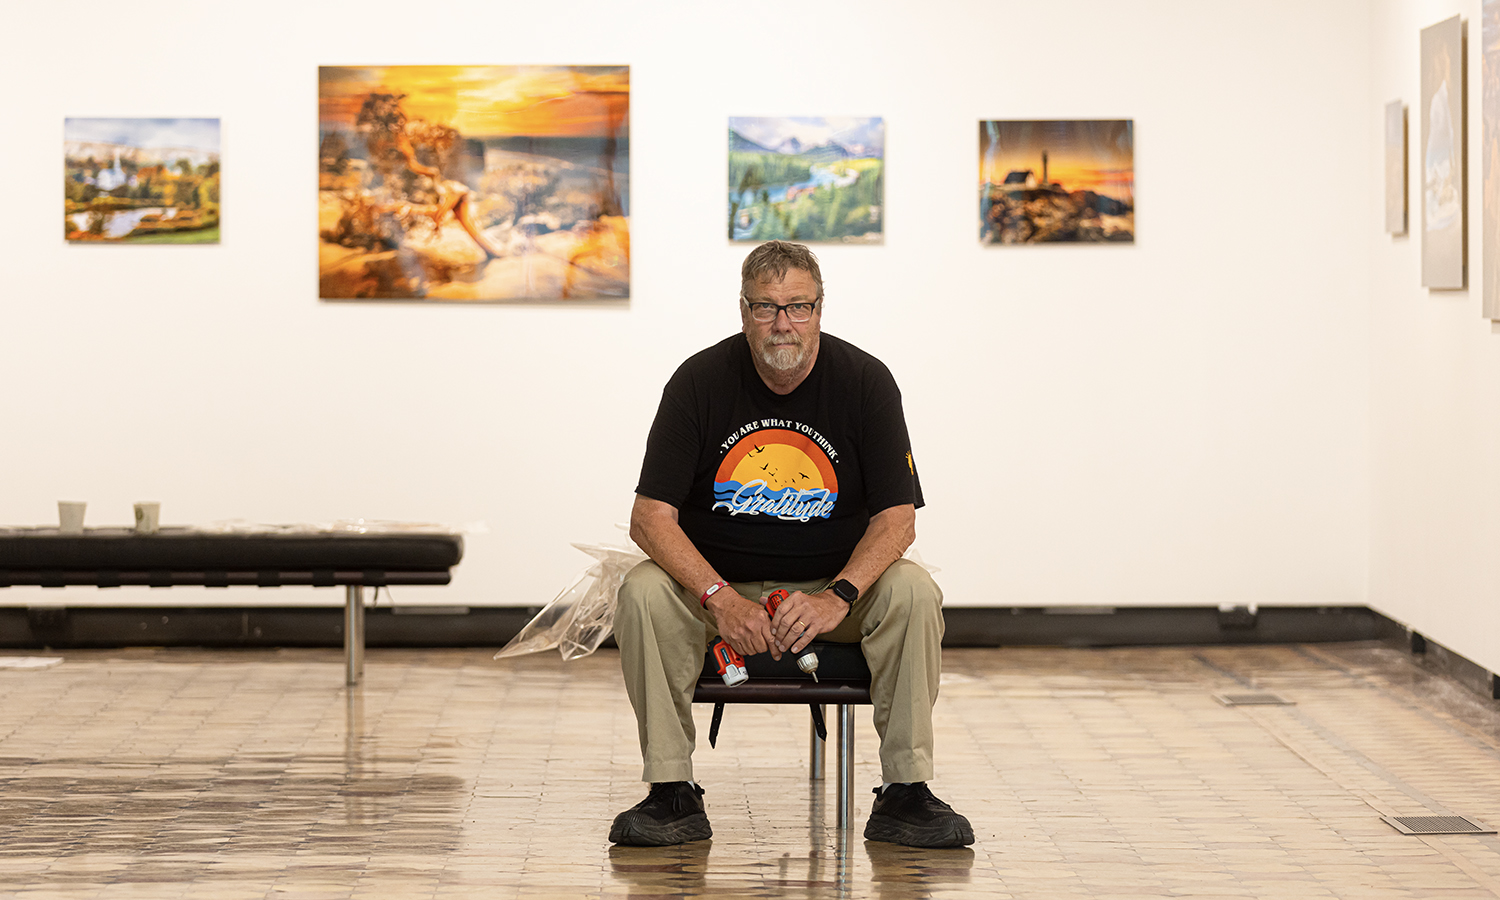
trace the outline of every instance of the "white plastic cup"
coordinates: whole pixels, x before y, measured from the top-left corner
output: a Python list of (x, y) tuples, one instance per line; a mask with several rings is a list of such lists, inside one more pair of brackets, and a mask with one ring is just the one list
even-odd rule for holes
[(155, 534), (159, 532), (159, 523), (160, 503), (153, 501), (147, 502), (138, 502), (134, 504), (135, 533), (140, 534)]
[(65, 534), (82, 534), (86, 505), (86, 501), (58, 501), (59, 521), (59, 532)]

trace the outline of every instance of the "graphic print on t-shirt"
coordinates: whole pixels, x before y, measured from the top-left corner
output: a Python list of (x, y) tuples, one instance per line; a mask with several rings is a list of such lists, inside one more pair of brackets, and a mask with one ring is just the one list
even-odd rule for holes
[(760, 428), (749, 432), (736, 440), (726, 454), (717, 472), (714, 487), (714, 510), (725, 509), (731, 515), (768, 515), (782, 520), (806, 522), (814, 518), (830, 518), (838, 497), (837, 477), (828, 453), (810, 435), (783, 428)]

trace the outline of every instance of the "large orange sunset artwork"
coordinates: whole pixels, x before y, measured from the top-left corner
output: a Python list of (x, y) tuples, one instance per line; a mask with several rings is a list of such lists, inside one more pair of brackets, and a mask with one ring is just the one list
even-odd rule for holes
[(629, 68), (625, 66), (324, 66), (319, 74), (319, 297), (330, 300), (404, 300), (476, 302), (613, 301), (629, 297)]

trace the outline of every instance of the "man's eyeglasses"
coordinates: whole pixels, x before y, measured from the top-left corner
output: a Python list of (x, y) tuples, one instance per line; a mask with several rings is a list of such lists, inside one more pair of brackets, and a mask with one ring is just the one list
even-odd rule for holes
[(816, 302), (801, 302), (782, 305), (763, 301), (751, 301), (745, 300), (753, 319), (760, 322), (769, 322), (774, 321), (779, 313), (784, 311), (791, 322), (796, 323), (803, 323), (809, 321), (816, 307)]

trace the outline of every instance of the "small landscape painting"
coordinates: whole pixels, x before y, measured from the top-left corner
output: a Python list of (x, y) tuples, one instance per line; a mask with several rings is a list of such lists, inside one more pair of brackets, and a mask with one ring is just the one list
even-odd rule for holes
[(982, 244), (1019, 244), (1056, 242), (1131, 243), (1135, 240), (1133, 180), (1133, 120), (1030, 120), (979, 122), (980, 239)]
[(319, 69), (319, 296), (324, 299), (480, 302), (617, 301), (629, 298), (629, 66), (326, 66)]
[(731, 241), (759, 242), (778, 239), (806, 242), (882, 243), (883, 237), (883, 166), (885, 131), (883, 118), (831, 117), (730, 117), (728, 132), (728, 234)]
[(67, 118), (64, 129), (65, 195), (65, 239), (71, 243), (164, 243), (217, 244), (220, 239), (220, 120), (204, 118)]

